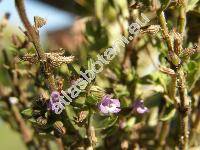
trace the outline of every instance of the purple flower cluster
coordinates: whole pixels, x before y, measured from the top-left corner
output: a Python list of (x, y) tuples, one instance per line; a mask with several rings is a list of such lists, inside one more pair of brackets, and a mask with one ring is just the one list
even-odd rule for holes
[[(105, 95), (102, 99), (98, 106), (99, 109), (101, 113), (106, 114), (115, 114), (120, 112), (121, 110), (120, 105), (120, 101), (117, 99), (112, 99), (110, 95)], [(149, 109), (148, 108), (144, 106), (144, 101), (142, 100), (136, 100), (133, 104), (132, 106), (133, 112), (140, 114), (143, 114), (149, 111)], [(53, 91), (51, 94), (49, 103), (48, 104), (48, 108), (51, 110), (55, 110), (54, 106), (52, 105), (60, 102), (60, 93), (56, 91)]]
[[(99, 104), (99, 108), (100, 112), (102, 112), (104, 114), (108, 114), (117, 113), (121, 111), (120, 105), (120, 101), (117, 99), (112, 99), (110, 95), (105, 95), (102, 99), (100, 103)], [(148, 112), (149, 110), (148, 108), (144, 106), (144, 101), (142, 100), (136, 100), (133, 104), (132, 106), (133, 112), (140, 114), (144, 114)]]

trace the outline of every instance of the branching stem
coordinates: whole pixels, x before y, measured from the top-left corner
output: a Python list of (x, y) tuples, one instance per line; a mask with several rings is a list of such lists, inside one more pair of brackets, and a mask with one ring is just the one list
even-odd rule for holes
[(42, 68), (43, 68), (45, 77), (47, 81), (47, 83), (51, 91), (57, 90), (56, 89), (56, 87), (53, 74), (48, 71), (46, 67), (47, 63), (47, 62), (44, 61), (44, 56), (45, 54), (42, 49), (40, 43), (39, 39), (39, 35), (36, 30), (30, 23), (26, 14), (24, 3), (24, 0), (15, 0), (15, 4), (18, 11), (18, 13), (24, 25), (27, 30), (28, 37), (29, 39), (33, 44), (36, 50), (36, 52)]
[[(176, 73), (176, 78), (172, 79), (172, 80), (174, 84), (172, 86), (173, 89), (171, 94), (170, 92), (170, 98), (174, 98), (176, 103), (176, 90), (177, 89), (179, 94), (180, 103), (178, 108), (180, 113), (180, 132), (181, 130), (180, 137), (180, 149), (183, 150), (187, 150), (189, 147), (188, 143), (189, 133), (189, 108), (190, 110), (189, 104), (189, 100), (187, 96), (187, 91), (185, 83), (185, 77), (182, 65), (181, 63), (180, 66), (177, 67), (171, 66), (173, 70), (174, 68)], [(161, 27), (163, 36), (166, 41), (168, 48), (169, 52), (173, 52), (174, 50), (172, 43), (172, 39), (170, 36), (167, 25), (164, 13), (162, 10), (159, 10), (158, 13), (158, 17)], [(184, 31), (185, 31), (186, 19), (186, 6), (187, 0), (184, 0), (183, 4), (180, 7), (179, 27), (179, 33), (183, 35)], [(176, 82), (178, 85), (178, 89), (177, 88), (174, 88), (176, 86)]]

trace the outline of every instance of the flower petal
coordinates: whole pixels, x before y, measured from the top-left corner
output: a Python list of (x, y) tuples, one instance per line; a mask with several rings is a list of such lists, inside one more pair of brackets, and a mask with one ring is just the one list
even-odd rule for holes
[(113, 113), (117, 113), (121, 111), (121, 109), (119, 108), (115, 108), (115, 111), (114, 109)]
[(111, 99), (112, 102), (116, 107), (120, 107), (120, 101), (117, 99)]
[(107, 114), (109, 113), (109, 110), (106, 108), (108, 107), (106, 107), (101, 104), (99, 105), (99, 109), (102, 113)]
[(142, 114), (146, 113), (147, 111), (148, 113), (148, 108), (147, 107), (141, 108), (143, 107), (139, 107), (136, 109), (137, 113)]

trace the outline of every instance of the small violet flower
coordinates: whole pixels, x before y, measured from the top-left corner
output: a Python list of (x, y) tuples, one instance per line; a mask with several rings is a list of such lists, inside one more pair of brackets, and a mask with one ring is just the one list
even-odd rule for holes
[(117, 99), (111, 99), (111, 96), (109, 95), (105, 95), (102, 99), (102, 100), (99, 105), (99, 110), (104, 114), (114, 113), (118, 113), (121, 109), (120, 108), (120, 101)]
[(133, 104), (133, 111), (139, 114), (143, 114), (149, 112), (149, 109), (148, 108), (144, 106), (144, 101), (142, 100), (136, 100)]
[(59, 101), (60, 93), (56, 91), (53, 91), (51, 94), (51, 98), (49, 98), (53, 101), (51, 102), (58, 102)]
[(48, 104), (48, 108), (51, 109), (52, 109), (52, 105), (57, 102), (59, 102), (60, 93), (56, 91), (53, 91), (51, 94), (49, 103)]

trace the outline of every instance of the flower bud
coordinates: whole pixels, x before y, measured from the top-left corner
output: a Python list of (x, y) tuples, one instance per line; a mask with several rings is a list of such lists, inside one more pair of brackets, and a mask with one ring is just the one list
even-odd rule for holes
[(142, 100), (137, 100), (135, 101), (134, 102), (132, 108), (133, 108), (133, 112), (137, 113), (138, 114), (144, 114), (150, 111), (149, 110), (148, 108), (144, 106), (144, 101)]

